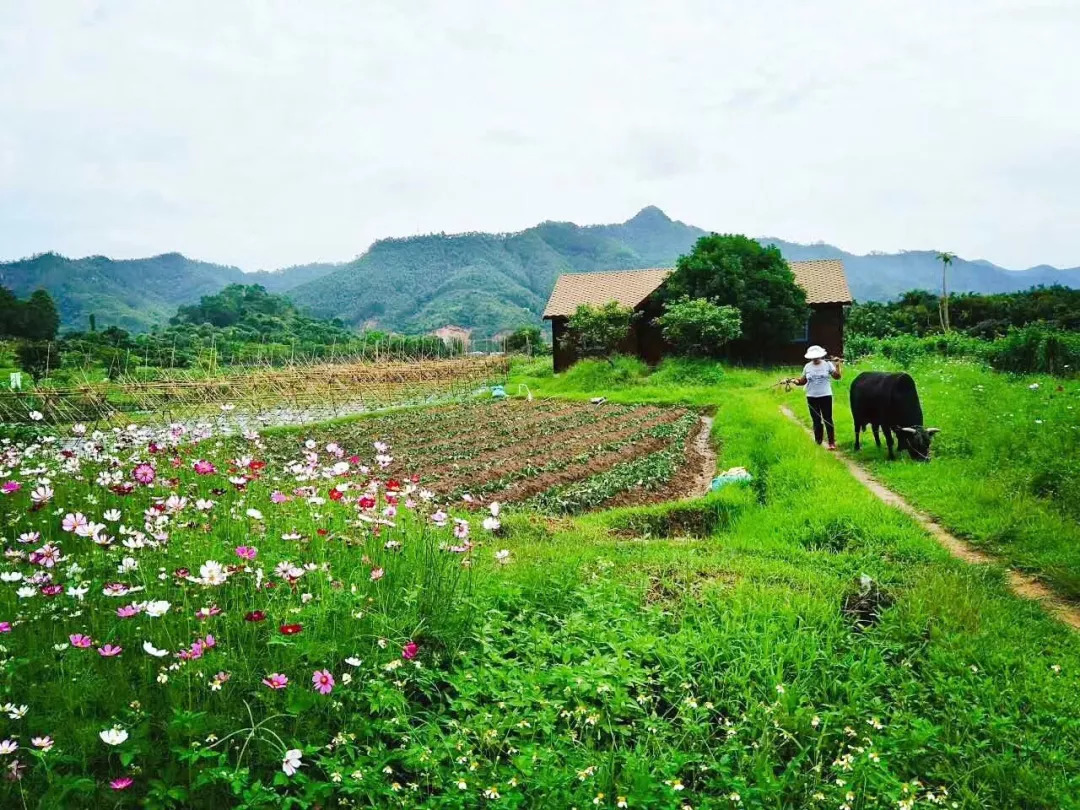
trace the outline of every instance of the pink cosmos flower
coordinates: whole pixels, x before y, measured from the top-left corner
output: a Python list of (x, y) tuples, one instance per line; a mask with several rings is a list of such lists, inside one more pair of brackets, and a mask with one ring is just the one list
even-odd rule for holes
[(99, 654), (104, 657), (112, 657), (119, 656), (122, 652), (122, 647), (117, 645), (106, 644), (98, 648)]
[(204, 459), (195, 460), (193, 467), (195, 472), (200, 475), (208, 475), (216, 472), (216, 467), (209, 461)]
[(0, 622), (0, 633), (7, 633), (11, 632), (12, 628), (10, 622), (2, 621), (4, 622)]
[(332, 674), (327, 669), (314, 671), (312, 678), (312, 682), (315, 689), (322, 694), (326, 695), (330, 693), (334, 687), (336, 682)]
[(132, 474), (134, 479), (139, 483), (145, 485), (149, 485), (153, 483), (156, 476), (156, 472), (153, 466), (147, 463), (141, 463), (135, 467)]
[(370, 581), (377, 581), (383, 578), (385, 572), (383, 568), (373, 568), (370, 574)]
[(78, 532), (87, 528), (89, 524), (88, 518), (81, 513), (69, 513), (63, 518), (62, 527), (65, 532)]
[(111, 781), (109, 784), (112, 789), (117, 791), (125, 789), (132, 785), (134, 780), (130, 777), (121, 777)]
[(21, 485), (18, 481), (10, 480), (1, 485), (0, 486), (0, 493), (7, 495), (8, 494), (13, 494), (21, 489)]
[(141, 607), (136, 604), (129, 604), (131, 605), (124, 606), (117, 609), (117, 615), (121, 618), (129, 618), (134, 616), (141, 612)]
[(69, 635), (69, 640), (72, 645), (77, 648), (88, 648), (92, 646), (92, 640), (89, 636), (79, 633)]
[(261, 681), (268, 687), (275, 690), (284, 689), (290, 680), (284, 674), (278, 673), (272, 673)]
[(43, 585), (40, 589), (42, 595), (49, 597), (57, 596), (63, 592), (63, 586), (58, 584), (52, 584), (50, 585)]
[(256, 547), (240, 546), (235, 549), (236, 555), (242, 559), (249, 560), (254, 560), (258, 553)]
[(406, 660), (410, 660), (416, 657), (420, 648), (417, 643), (410, 640), (403, 646), (401, 656)]
[(469, 534), (469, 525), (467, 521), (460, 519), (455, 519), (455, 523), (453, 531), (455, 537), (459, 539), (466, 539)]
[(271, 502), (277, 504), (285, 502), (290, 500), (289, 496), (280, 491), (274, 491), (270, 497)]

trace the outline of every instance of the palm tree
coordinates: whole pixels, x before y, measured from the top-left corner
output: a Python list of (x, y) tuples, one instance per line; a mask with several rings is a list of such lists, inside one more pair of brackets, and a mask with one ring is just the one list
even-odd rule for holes
[(941, 252), (937, 254), (937, 258), (942, 264), (942, 292), (939, 304), (939, 316), (943, 332), (947, 333), (950, 331), (949, 312), (948, 308), (949, 300), (948, 283), (948, 269), (956, 257), (956, 255), (950, 252)]

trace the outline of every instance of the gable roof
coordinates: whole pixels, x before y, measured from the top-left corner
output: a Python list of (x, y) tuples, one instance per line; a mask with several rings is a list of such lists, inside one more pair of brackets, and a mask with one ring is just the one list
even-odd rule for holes
[[(558, 279), (543, 313), (543, 318), (568, 317), (582, 304), (598, 306), (613, 300), (625, 307), (636, 308), (672, 274), (672, 268), (563, 274)], [(806, 291), (808, 304), (849, 304), (852, 300), (841, 260), (835, 259), (788, 262), (797, 283)]]
[(635, 308), (663, 283), (674, 270), (661, 268), (657, 269), (560, 274), (543, 314), (543, 318), (571, 316), (578, 306), (585, 304), (599, 306), (614, 301), (625, 307)]
[(787, 262), (795, 276), (796, 283), (805, 290), (808, 304), (849, 304), (853, 301), (844, 270), (842, 261), (838, 259), (812, 260)]

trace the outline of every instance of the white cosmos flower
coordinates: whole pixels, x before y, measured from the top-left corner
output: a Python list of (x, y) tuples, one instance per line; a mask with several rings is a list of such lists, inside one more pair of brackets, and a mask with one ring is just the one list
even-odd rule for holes
[(302, 765), (301, 759), (302, 755), (302, 751), (298, 749), (289, 749), (285, 754), (283, 759), (282, 770), (288, 776), (293, 776)]
[(132, 557), (128, 556), (123, 558), (121, 563), (118, 567), (118, 572), (122, 574), (130, 572), (138, 569), (138, 562)]
[(82, 602), (82, 600), (89, 590), (89, 586), (81, 585), (79, 586), (69, 586), (66, 590), (66, 594)]
[(150, 641), (145, 641), (142, 646), (146, 653), (154, 657), (160, 658), (169, 655), (168, 651), (156, 648)]
[(203, 499), (198, 499), (195, 504), (196, 508), (201, 511), (208, 511), (213, 508), (214, 504), (213, 500)]
[(106, 511), (103, 515), (104, 520), (111, 522), (115, 522), (120, 520), (122, 516), (120, 510), (114, 508)]
[(246, 510), (247, 516), (255, 520), (259, 521), (263, 520), (263, 515), (258, 509), (250, 508)]
[(29, 586), (24, 586), (20, 588), (16, 591), (18, 598), (31, 598), (37, 594), (37, 589), (33, 587)]
[(200, 578), (202, 583), (206, 585), (217, 586), (224, 584), (227, 579), (227, 575), (222, 565), (216, 561), (210, 560), (200, 566)]
[(34, 421), (40, 421), (45, 417), (41, 412), (36, 410), (29, 411), (29, 418)]
[(16, 582), (22, 579), (23, 575), (21, 573), (12, 571), (5, 571), (0, 574), (0, 581), (7, 583)]
[(354, 656), (345, 659), (345, 663), (346, 663), (353, 667), (358, 667), (362, 664), (362, 660)]
[(495, 517), (489, 516), (482, 521), (482, 525), (485, 530), (492, 532), (497, 531), (501, 525), (499, 520)]
[(489, 509), (490, 513), (492, 517), (498, 517), (500, 513), (501, 509), (501, 504), (496, 501), (490, 504)]
[(120, 727), (115, 727), (100, 731), (99, 736), (106, 745), (116, 746), (122, 744), (129, 738), (128, 732)]
[(164, 615), (167, 613), (171, 606), (170, 602), (163, 600), (157, 600), (155, 601), (149, 601), (145, 603), (145, 610), (148, 615), (156, 618)]

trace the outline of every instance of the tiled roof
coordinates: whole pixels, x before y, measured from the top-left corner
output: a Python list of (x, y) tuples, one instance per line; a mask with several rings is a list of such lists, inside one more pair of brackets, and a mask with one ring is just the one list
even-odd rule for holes
[[(669, 269), (656, 269), (563, 274), (559, 277), (543, 314), (544, 318), (570, 316), (581, 304), (602, 305), (613, 300), (626, 307), (635, 308), (660, 286), (673, 271)], [(850, 303), (852, 298), (844, 272), (842, 261), (834, 259), (789, 262), (797, 283), (806, 291), (808, 304)]]
[(823, 259), (819, 260), (797, 261), (788, 263), (795, 276), (796, 282), (806, 291), (808, 304), (838, 303), (847, 304), (852, 302), (852, 297), (845, 274), (842, 261), (838, 259)]
[(578, 306), (584, 304), (599, 306), (614, 300), (624, 307), (635, 308), (660, 286), (673, 271), (669, 269), (638, 270), (564, 274), (559, 277), (543, 314), (544, 318), (572, 315)]

